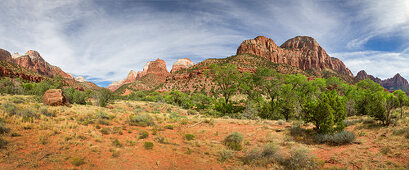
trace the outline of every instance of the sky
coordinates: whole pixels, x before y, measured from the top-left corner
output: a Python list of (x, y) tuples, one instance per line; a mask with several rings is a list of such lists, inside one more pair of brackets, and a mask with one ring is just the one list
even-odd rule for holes
[(37, 50), (45, 60), (76, 76), (82, 76), (98, 85), (107, 87), (111, 82), (125, 78), (130, 70), (140, 71), (147, 62), (160, 58), (167, 62), (168, 71), (177, 59), (186, 57), (197, 63), (208, 58), (221, 58), (235, 55), (237, 48), (243, 40), (255, 38), (258, 34), (271, 38), (279, 45), (289, 39), (299, 35), (311, 36), (333, 57), (341, 59), (354, 74), (362, 70), (382, 79), (389, 78), (398, 73), (409, 80), (409, 0), (301, 0), (260, 0), (256, 1), (232, 0), (187, 0), (183, 1), (161, 0), (0, 0), (0, 47), (12, 53), (16, 52), (23, 54), (29, 50)]

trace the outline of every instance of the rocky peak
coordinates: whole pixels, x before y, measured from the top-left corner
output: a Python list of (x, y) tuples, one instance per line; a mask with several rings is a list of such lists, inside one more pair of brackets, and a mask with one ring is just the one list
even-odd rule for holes
[(23, 55), (21, 55), (17, 52), (13, 54), (12, 57), (14, 59), (15, 59), (22, 56)]
[(313, 38), (308, 36), (297, 36), (288, 40), (279, 47), (284, 48), (293, 48), (304, 49), (304, 48), (312, 50), (319, 50), (317, 49), (321, 47), (320, 46), (317, 41)]
[(8, 61), (12, 61), (12, 58), (10, 53), (6, 50), (0, 48), (0, 60)]
[(287, 64), (292, 66), (297, 67), (303, 70), (310, 70), (315, 71), (318, 73), (325, 69), (331, 69), (341, 74), (347, 75), (353, 77), (352, 72), (346, 67), (342, 61), (336, 58), (330, 57), (322, 47), (313, 38), (306, 36), (298, 36), (294, 38), (288, 40), (279, 47), (276, 45), (272, 39), (263, 36), (259, 36), (254, 39), (250, 40), (246, 40), (242, 42), (237, 51), (237, 55), (244, 54), (251, 54), (263, 57), (269, 60), (274, 63), (280, 63)]
[(75, 78), (75, 81), (80, 82), (86, 82), (85, 78), (81, 76), (79, 76)]
[(179, 59), (173, 64), (172, 68), (171, 73), (174, 72), (178, 71), (179, 70), (186, 69), (195, 65), (191, 60), (187, 58), (182, 58), (184, 59)]
[(404, 78), (398, 73), (393, 77), (382, 81), (382, 85), (386, 88), (390, 90), (401, 89), (405, 89), (406, 91), (409, 87), (408, 81)]
[(367, 79), (369, 79), (373, 81), (382, 85), (382, 80), (380, 78), (372, 76), (373, 75), (368, 75), (364, 70), (360, 70), (362, 71), (359, 71), (355, 77), (355, 79), (359, 81)]

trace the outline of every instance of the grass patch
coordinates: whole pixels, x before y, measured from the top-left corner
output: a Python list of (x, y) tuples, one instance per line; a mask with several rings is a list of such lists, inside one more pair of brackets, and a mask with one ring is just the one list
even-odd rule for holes
[(351, 132), (347, 131), (342, 131), (332, 134), (317, 134), (315, 137), (315, 142), (318, 143), (327, 143), (333, 145), (342, 145), (352, 143), (356, 139), (355, 135)]
[(163, 127), (166, 129), (168, 129), (173, 130), (174, 128), (174, 126), (172, 125), (167, 125)]
[(153, 118), (148, 114), (137, 114), (135, 115), (130, 115), (128, 118), (128, 122), (130, 125), (137, 126), (142, 126), (142, 127), (155, 125)]
[(139, 134), (139, 139), (144, 139), (148, 137), (149, 135), (149, 133), (147, 131), (143, 130), (144, 131), (140, 131)]
[(224, 149), (219, 152), (218, 161), (223, 162), (224, 162), (229, 159), (232, 158), (233, 154), (233, 151), (225, 149)]
[(85, 164), (85, 162), (83, 158), (77, 157), (72, 157), (71, 160), (71, 164), (75, 166), (80, 166), (84, 164)]

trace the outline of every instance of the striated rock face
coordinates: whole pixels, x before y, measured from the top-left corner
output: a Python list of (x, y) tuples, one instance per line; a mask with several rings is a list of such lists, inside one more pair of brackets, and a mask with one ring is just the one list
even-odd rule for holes
[(381, 85), (386, 88), (390, 90), (396, 90), (398, 89), (407, 90), (409, 89), (409, 85), (407, 80), (404, 78), (398, 73), (392, 78), (388, 78), (390, 79), (383, 80)]
[(54, 106), (60, 106), (64, 105), (66, 106), (70, 106), (70, 104), (66, 96), (63, 94), (61, 89), (50, 89), (46, 91), (42, 98), (43, 103), (47, 105)]
[(182, 59), (179, 59), (174, 63), (172, 67), (171, 72), (172, 73), (177, 72), (175, 71), (186, 69), (195, 65), (190, 59), (186, 58)]
[(86, 82), (85, 78), (81, 76), (79, 76), (75, 78), (75, 81), (80, 82)]
[(49, 77), (54, 77), (60, 74), (63, 78), (74, 79), (73, 76), (63, 71), (58, 67), (52, 65), (45, 61), (37, 51), (29, 50), (26, 54), (18, 57), (14, 58), (14, 63), (15, 63), (22, 66), (26, 68), (28, 68), (37, 72), (40, 74), (45, 75)]
[(106, 88), (110, 90), (114, 91), (123, 85), (126, 84), (134, 82), (138, 80), (144, 79), (144, 81), (150, 81), (144, 83), (149, 84), (153, 84), (162, 83), (166, 81), (166, 80), (168, 76), (169, 78), (170, 74), (167, 70), (166, 64), (164, 60), (158, 59), (154, 61), (150, 61), (143, 67), (143, 71), (140, 71), (136, 72), (132, 70), (131, 70), (126, 78), (122, 80), (116, 81), (111, 84)]
[(11, 55), (7, 50), (1, 49), (0, 50), (0, 60), (7, 61), (9, 62), (13, 60), (12, 59)]
[(325, 69), (331, 69), (339, 73), (353, 77), (352, 72), (345, 66), (341, 60), (334, 58), (330, 57), (322, 47), (317, 43), (315, 39), (305, 36), (298, 36), (294, 38), (288, 40), (279, 47), (275, 43), (272, 39), (263, 36), (259, 36), (254, 39), (247, 40), (243, 41), (237, 50), (237, 55), (242, 54), (252, 54), (260, 56), (266, 58), (274, 63), (282, 63), (297, 67), (303, 70), (316, 70), (320, 72)]

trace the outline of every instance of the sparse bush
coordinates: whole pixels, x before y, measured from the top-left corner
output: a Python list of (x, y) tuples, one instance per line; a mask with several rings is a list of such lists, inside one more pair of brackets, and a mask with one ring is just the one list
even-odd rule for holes
[(103, 128), (99, 131), (104, 135), (108, 135), (110, 133), (110, 129), (106, 127)]
[(223, 142), (225, 146), (226, 145), (229, 149), (240, 151), (238, 150), (242, 150), (243, 146), (242, 148), (242, 143), (244, 138), (243, 135), (237, 132), (233, 132), (233, 133), (229, 135), (225, 138)]
[(404, 135), (405, 137), (405, 138), (409, 139), (409, 127), (407, 127), (397, 130), (395, 130), (393, 131), (393, 135)]
[(193, 140), (195, 139), (195, 135), (191, 134), (185, 134), (184, 139), (188, 141)]
[(143, 126), (143, 127), (147, 126), (151, 126), (155, 124), (153, 118), (148, 114), (138, 114), (136, 115), (130, 115), (128, 119), (128, 121), (130, 125), (139, 126)]
[(164, 126), (165, 129), (169, 129), (173, 130), (174, 128), (174, 126), (172, 125), (168, 125)]
[(169, 142), (167, 138), (162, 136), (155, 136), (154, 139), (156, 141), (159, 143), (164, 144), (169, 144)]
[(5, 148), (8, 143), (8, 142), (4, 140), (4, 139), (0, 137), (0, 149)]
[(44, 107), (40, 109), (40, 113), (43, 115), (50, 117), (55, 117), (55, 113), (48, 111), (49, 110), (45, 107)]
[(248, 152), (242, 157), (242, 161), (246, 164), (254, 164), (263, 165), (273, 162), (271, 161), (275, 161), (273, 158), (275, 157), (277, 150), (276, 146), (272, 143), (268, 143), (261, 148), (263, 149), (255, 148), (254, 148)]
[(0, 118), (0, 134), (2, 134), (9, 133), (10, 129), (6, 127), (6, 123)]
[(152, 142), (145, 142), (144, 144), (144, 148), (148, 150), (153, 149), (154, 145)]
[(218, 161), (223, 162), (224, 162), (232, 157), (233, 153), (233, 151), (225, 149), (224, 149), (220, 151), (219, 154)]
[(71, 160), (71, 164), (75, 166), (80, 166), (84, 164), (85, 164), (85, 162), (83, 158), (77, 157), (72, 157)]
[(123, 146), (121, 142), (120, 144), (120, 141), (117, 139), (115, 139), (112, 141), (112, 145), (116, 147), (122, 147)]
[(17, 106), (13, 104), (9, 103), (3, 103), (2, 106), (5, 110), (5, 111), (9, 116), (13, 116), (13, 115), (17, 114), (18, 110)]
[(39, 115), (35, 113), (32, 109), (25, 109), (18, 111), (17, 115), (21, 117), (22, 117), (22, 121), (25, 122), (33, 122), (34, 120), (35, 119), (39, 117)]
[(149, 133), (147, 131), (143, 130), (144, 131), (140, 131), (139, 134), (139, 139), (144, 139), (148, 137), (149, 135)]
[(343, 132), (339, 132), (332, 134), (317, 134), (315, 137), (315, 141), (318, 143), (326, 143), (334, 145), (340, 145), (352, 143), (354, 140), (355, 142), (355, 136), (352, 132), (346, 131), (341, 131)]
[(300, 125), (292, 125), (290, 129), (290, 135), (293, 136), (300, 136), (304, 135), (305, 130), (303, 128), (302, 129)]
[(356, 119), (354, 120), (344, 120), (344, 125), (347, 126), (356, 125), (354, 124), (360, 123), (364, 120), (360, 119)]
[(16, 96), (15, 96), (13, 98), (12, 96), (9, 100), (13, 103), (18, 104), (24, 103), (25, 102), (24, 98)]
[(300, 169), (320, 169), (318, 168), (318, 164), (315, 160), (310, 154), (310, 153), (307, 149), (302, 147), (303, 148), (296, 148), (291, 150), (290, 152), (290, 156), (284, 163), (286, 167), (286, 168), (291, 169), (297, 170)]

